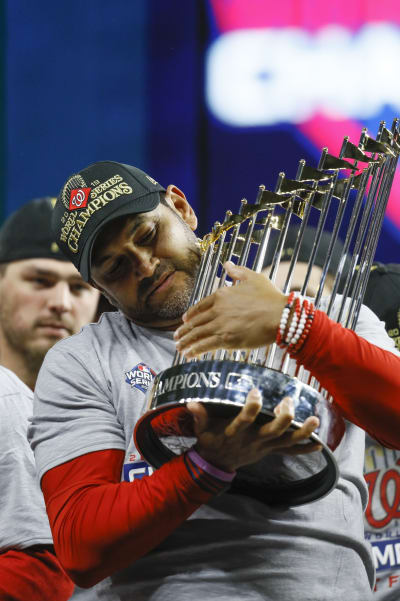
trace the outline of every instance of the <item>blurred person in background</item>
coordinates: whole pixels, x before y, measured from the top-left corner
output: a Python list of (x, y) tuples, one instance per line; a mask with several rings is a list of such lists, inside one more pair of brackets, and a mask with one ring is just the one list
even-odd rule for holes
[[(398, 601), (400, 597), (400, 451), (384, 447), (367, 435), (364, 471), (369, 490), (369, 498), (365, 516), (365, 536), (372, 546), (377, 576), (374, 590), (376, 601)], [(371, 308), (384, 323), (388, 334), (393, 340), (398, 350), (400, 350), (400, 264), (387, 264), (375, 263), (372, 268), (364, 300), (364, 304)]]
[[(306, 276), (309, 261), (317, 229), (311, 226), (306, 226), (300, 247), (298, 258), (291, 280), (290, 291), (300, 291)], [(327, 254), (331, 237), (329, 233), (325, 231), (322, 234), (307, 287), (306, 296), (315, 297), (318, 291), (322, 270)], [(289, 226), (284, 244), (278, 270), (274, 282), (279, 289), (283, 289), (285, 283), (299, 230), (299, 226)], [(338, 239), (335, 244), (325, 281), (324, 294), (329, 295), (333, 288), (335, 277), (343, 247), (342, 242)], [(278, 240), (279, 231), (272, 230), (264, 261), (264, 269), (265, 273), (269, 274), (275, 250)]]
[(82, 326), (95, 318), (100, 293), (84, 281), (77, 270), (60, 251), (50, 234), (50, 223), (52, 211), (52, 198), (44, 197), (27, 203), (9, 217), (0, 229), (0, 481), (1, 491), (0, 514), (0, 601), (63, 601), (71, 597), (74, 586), (61, 567), (55, 555), (43, 497), (37, 482), (33, 455), (26, 437), (28, 419), (32, 413), (33, 391), (38, 373), (46, 353), (56, 342), (78, 332)]

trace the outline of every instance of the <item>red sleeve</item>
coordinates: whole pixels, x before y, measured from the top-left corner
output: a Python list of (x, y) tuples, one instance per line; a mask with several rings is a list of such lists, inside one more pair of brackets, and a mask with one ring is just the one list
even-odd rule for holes
[(225, 488), (226, 484), (208, 475), (189, 460), (186, 454), (172, 459), (150, 476), (131, 482), (120, 482), (124, 452), (119, 450), (105, 450), (84, 455), (49, 470), (43, 477), (41, 483), (57, 555), (66, 571), (79, 586), (89, 587), (120, 569), (124, 568), (159, 544), (200, 506)]
[(354, 331), (345, 328), (330, 319), (322, 311), (316, 311), (314, 322), (305, 344), (296, 357), (297, 361), (313, 374), (331, 395), (344, 417), (365, 430), (375, 439), (390, 448), (400, 448), (400, 358), (389, 351), (380, 348), (357, 335)]
[(0, 554), (0, 601), (65, 601), (71, 597), (74, 587), (72, 582), (61, 567), (54, 553), (47, 548), (38, 546), (20, 550), (10, 550)]

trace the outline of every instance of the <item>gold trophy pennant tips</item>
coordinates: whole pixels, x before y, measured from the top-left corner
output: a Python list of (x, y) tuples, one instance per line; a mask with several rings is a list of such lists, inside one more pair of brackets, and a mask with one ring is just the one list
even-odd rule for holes
[(300, 181), (327, 181), (332, 180), (333, 174), (329, 173), (324, 173), (326, 172), (320, 169), (317, 169), (308, 165), (304, 165), (301, 174), (298, 179)]
[(342, 159), (328, 153), (327, 153), (324, 158), (322, 166), (323, 169), (330, 170), (348, 169), (351, 170), (355, 169), (354, 165)]
[(377, 162), (377, 160), (365, 154), (359, 147), (348, 141), (347, 142), (345, 148), (342, 154), (343, 158), (353, 159), (359, 161), (367, 163), (372, 162)]

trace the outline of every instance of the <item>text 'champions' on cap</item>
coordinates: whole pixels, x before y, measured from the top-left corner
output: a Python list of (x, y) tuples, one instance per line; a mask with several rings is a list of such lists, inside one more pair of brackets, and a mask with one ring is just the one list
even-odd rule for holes
[(96, 236), (108, 222), (120, 216), (151, 211), (157, 207), (161, 199), (160, 192), (165, 192), (165, 188), (141, 170), (132, 166), (110, 161), (102, 161), (93, 164), (68, 178), (57, 200), (53, 213), (53, 232), (57, 243), (62, 251), (77, 268), (86, 281), (90, 280), (91, 253)]

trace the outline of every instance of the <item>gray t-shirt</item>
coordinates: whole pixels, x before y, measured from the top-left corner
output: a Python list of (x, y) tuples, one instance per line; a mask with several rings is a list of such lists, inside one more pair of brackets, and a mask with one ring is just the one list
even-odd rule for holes
[[(246, 496), (224, 494), (204, 505), (152, 552), (89, 590), (83, 599), (153, 601), (202, 600), (235, 601), (331, 601), (340, 599), (367, 601), (370, 597), (375, 575), (370, 546), (364, 539), (363, 514), (367, 499), (367, 490), (363, 475), (365, 433), (353, 424), (347, 423), (345, 436), (335, 452), (340, 468), (340, 479), (332, 493), (315, 503), (293, 508), (272, 508)], [(40, 476), (53, 467), (88, 452), (112, 448), (125, 450), (125, 459), (121, 478), (128, 481), (148, 475), (151, 471), (135, 449), (132, 435), (136, 422), (146, 408), (146, 393), (154, 374), (171, 365), (174, 349), (172, 334), (135, 326), (120, 313), (103, 314), (99, 323), (87, 326), (78, 334), (56, 344), (47, 355), (37, 382), (34, 413), (30, 434)], [(384, 348), (397, 353), (382, 324), (369, 309), (363, 307), (357, 327), (359, 335)]]
[(0, 505), (0, 552), (4, 552), (10, 549), (25, 549), (34, 545), (52, 545), (53, 543), (43, 498), (36, 476), (35, 460), (27, 439), (28, 418), (32, 415), (33, 399), (33, 393), (14, 373), (0, 365), (0, 488), (1, 492)]

